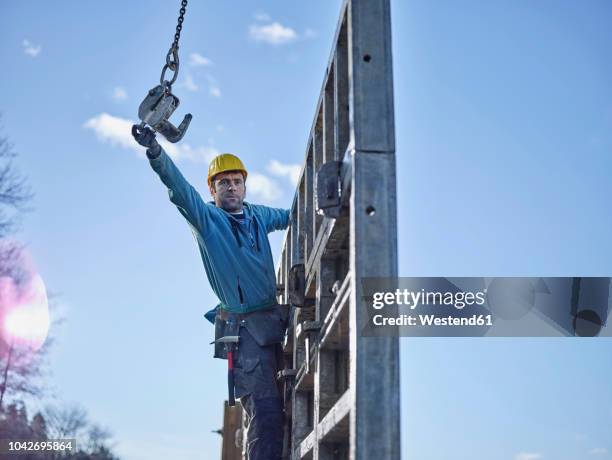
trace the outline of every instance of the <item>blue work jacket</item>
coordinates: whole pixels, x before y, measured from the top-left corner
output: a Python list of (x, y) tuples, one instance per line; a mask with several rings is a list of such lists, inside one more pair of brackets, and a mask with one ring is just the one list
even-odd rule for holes
[(219, 299), (220, 304), (204, 316), (212, 321), (213, 311), (220, 308), (236, 313), (244, 313), (270, 307), (276, 304), (276, 278), (272, 254), (267, 234), (273, 231), (286, 229), (289, 223), (289, 210), (251, 204), (243, 202), (244, 220), (243, 224), (225, 210), (215, 206), (214, 202), (205, 202), (194, 187), (190, 185), (163, 149), (157, 158), (148, 158), (151, 166), (168, 189), (170, 201), (175, 205), (189, 224), (197, 242), (206, 273), (212, 289)]

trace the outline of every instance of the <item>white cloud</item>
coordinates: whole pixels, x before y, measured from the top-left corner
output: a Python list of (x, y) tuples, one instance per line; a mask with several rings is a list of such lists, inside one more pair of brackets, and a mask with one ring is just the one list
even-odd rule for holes
[[(132, 125), (136, 123), (132, 120), (116, 117), (106, 113), (102, 113), (86, 121), (83, 125), (84, 128), (92, 130), (100, 141), (108, 143), (112, 146), (117, 146), (134, 151), (144, 158), (145, 152), (145, 148), (136, 143), (131, 134)], [(213, 157), (219, 154), (218, 150), (211, 146), (205, 146), (193, 147), (186, 143), (175, 144), (167, 142), (161, 135), (157, 134), (157, 139), (160, 144), (171, 157), (176, 160), (185, 160), (197, 162), (204, 162), (208, 163)]]
[(268, 171), (273, 174), (277, 176), (284, 177), (288, 178), (295, 187), (297, 185), (300, 177), (301, 170), (301, 166), (297, 164), (283, 164), (276, 160), (272, 160), (268, 165)]
[(209, 84), (209, 94), (214, 97), (221, 97), (221, 91), (217, 83), (216, 79), (209, 75), (206, 76)]
[[(183, 87), (187, 90), (192, 92), (196, 92), (200, 90), (200, 85), (197, 84), (191, 74), (187, 74), (184, 80), (181, 84), (181, 87)], [(214, 97), (221, 97), (221, 91), (215, 79), (209, 75), (205, 75), (208, 82), (208, 86), (209, 94)]]
[(606, 448), (594, 448), (589, 451), (590, 456), (591, 455), (605, 455), (608, 453), (608, 449)]
[(161, 145), (172, 158), (179, 160), (187, 160), (197, 162), (209, 163), (213, 158), (221, 153), (214, 147), (210, 145), (208, 146), (201, 146), (193, 148), (188, 144), (184, 143), (178, 144), (171, 144), (158, 136), (158, 140)]
[(183, 85), (188, 91), (195, 92), (199, 90), (199, 86), (197, 85), (193, 79), (192, 75), (188, 74), (187, 74)]
[(131, 120), (113, 116), (106, 113), (103, 113), (86, 121), (83, 125), (84, 128), (93, 130), (97, 137), (100, 141), (109, 143), (113, 146), (119, 146), (123, 148), (127, 148), (144, 155), (144, 149), (136, 143), (131, 135), (131, 129), (134, 122)]
[(210, 86), (209, 91), (211, 96), (216, 97), (221, 97), (221, 92), (219, 88), (215, 86)]
[(542, 455), (538, 453), (520, 453), (515, 456), (515, 460), (537, 460), (543, 457), (542, 456)]
[(249, 172), (246, 184), (247, 186), (247, 201), (251, 201), (248, 199), (253, 196), (259, 201), (263, 201), (269, 203), (274, 201), (281, 197), (281, 187), (272, 179), (262, 174), (255, 172)]
[(308, 39), (309, 38), (314, 38), (318, 35), (316, 31), (312, 29), (308, 28), (304, 31), (303, 37)]
[(41, 46), (39, 45), (34, 46), (34, 45), (30, 43), (27, 39), (24, 39), (23, 42), (24, 53), (30, 56), (35, 58), (36, 57), (40, 54), (41, 50)]
[(194, 67), (203, 66), (207, 66), (212, 65), (212, 61), (198, 53), (191, 53), (189, 57), (189, 65)]
[(297, 33), (292, 29), (274, 21), (273, 23), (261, 26), (257, 25), (251, 25), (249, 29), (249, 34), (252, 39), (259, 42), (262, 42), (274, 45), (279, 45), (291, 42), (297, 39), (298, 37)]
[(120, 87), (115, 87), (112, 94), (112, 98), (117, 101), (121, 101), (127, 99), (128, 95), (124, 88)]
[(267, 13), (263, 12), (258, 12), (254, 14), (254, 19), (258, 21), (270, 21), (271, 19), (271, 18)]

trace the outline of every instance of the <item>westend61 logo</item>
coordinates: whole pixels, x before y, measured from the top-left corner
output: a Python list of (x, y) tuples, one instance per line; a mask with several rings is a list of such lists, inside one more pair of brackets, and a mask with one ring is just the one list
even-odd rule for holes
[(395, 292), (377, 292), (373, 293), (373, 308), (380, 309), (389, 305), (404, 305), (413, 310), (420, 305), (451, 305), (460, 310), (466, 306), (477, 305), (484, 305), (485, 302), (486, 290), (475, 292), (430, 292), (422, 289), (418, 292), (411, 291), (407, 289), (396, 289)]
[(543, 337), (576, 336), (583, 337), (612, 336), (612, 324), (608, 320), (612, 311), (612, 283), (610, 277), (471, 277), (457, 278), (435, 277), (415, 277), (373, 278), (365, 277), (361, 279), (359, 324), (362, 336), (409, 336), (448, 337), (452, 336)]

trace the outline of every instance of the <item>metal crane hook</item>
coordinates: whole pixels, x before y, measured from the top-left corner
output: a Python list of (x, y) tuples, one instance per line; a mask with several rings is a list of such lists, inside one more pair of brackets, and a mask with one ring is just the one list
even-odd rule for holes
[[(138, 115), (141, 121), (139, 129), (143, 128), (148, 124), (155, 131), (159, 132), (170, 142), (175, 143), (181, 140), (185, 134), (192, 118), (191, 114), (186, 114), (178, 127), (174, 126), (168, 119), (179, 105), (180, 101), (171, 91), (172, 84), (176, 81), (179, 69), (179, 64), (178, 45), (187, 4), (187, 0), (182, 0), (180, 12), (173, 42), (166, 56), (166, 62), (163, 67), (160, 79), (160, 84), (150, 90), (147, 95), (139, 106)], [(166, 80), (166, 72), (169, 68), (173, 73), (171, 80)]]

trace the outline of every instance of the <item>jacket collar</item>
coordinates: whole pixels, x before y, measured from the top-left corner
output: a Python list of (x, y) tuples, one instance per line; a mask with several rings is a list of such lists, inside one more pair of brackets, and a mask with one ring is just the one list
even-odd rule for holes
[[(243, 201), (243, 210), (245, 218), (247, 221), (251, 221), (253, 218), (253, 211), (250, 203)], [(232, 214), (228, 212), (224, 209), (219, 207), (217, 207), (218, 210), (224, 213), (228, 216), (235, 220), (236, 218)], [(209, 204), (211, 204), (216, 207), (216, 205), (214, 201), (209, 201)]]

